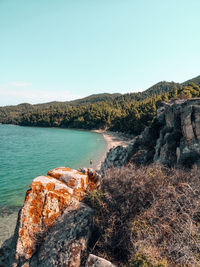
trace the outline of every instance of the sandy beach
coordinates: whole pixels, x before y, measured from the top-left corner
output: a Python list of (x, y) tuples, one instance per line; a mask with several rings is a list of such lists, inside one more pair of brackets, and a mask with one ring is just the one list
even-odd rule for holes
[(135, 136), (126, 136), (120, 133), (108, 131), (102, 130), (93, 130), (93, 132), (97, 133), (102, 134), (104, 138), (107, 143), (107, 148), (104, 155), (101, 159), (101, 161), (96, 165), (98, 166), (94, 166), (93, 165), (94, 169), (99, 170), (103, 161), (104, 161), (107, 154), (109, 150), (115, 147), (120, 146), (126, 147), (127, 146), (131, 143), (134, 137)]

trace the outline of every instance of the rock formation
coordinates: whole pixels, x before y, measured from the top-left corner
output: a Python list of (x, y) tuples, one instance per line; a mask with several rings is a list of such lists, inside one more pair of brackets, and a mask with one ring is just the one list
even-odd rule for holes
[(195, 164), (200, 166), (200, 98), (192, 98), (194, 99), (182, 100), (176, 100), (165, 103), (163, 105), (157, 112), (157, 117), (153, 120), (152, 124), (143, 131), (140, 136), (137, 136), (133, 142), (126, 148), (122, 147), (117, 147), (109, 151), (104, 163), (102, 165), (101, 170), (103, 171), (111, 166), (118, 167), (131, 162), (138, 164), (148, 164), (153, 162), (157, 162), (169, 166), (180, 166), (188, 168)]
[(82, 172), (63, 167), (60, 167), (53, 170), (49, 171), (47, 176), (40, 176), (34, 179), (26, 194), (24, 204), (19, 213), (17, 224), (14, 237), (5, 243), (1, 251), (2, 255), (1, 262), (1, 266), (21, 266), (25, 267), (32, 266), (63, 266), (76, 267), (80, 266), (81, 255), (87, 247), (87, 243), (91, 232), (92, 214), (92, 210), (86, 205), (81, 202), (85, 194), (89, 191), (97, 187), (99, 183), (100, 176), (91, 169), (83, 169)]

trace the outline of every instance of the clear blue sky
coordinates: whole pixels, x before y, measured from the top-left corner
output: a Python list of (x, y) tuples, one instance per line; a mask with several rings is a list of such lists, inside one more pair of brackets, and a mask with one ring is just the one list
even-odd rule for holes
[(164, 1), (158, 0), (0, 0), (0, 105), (17, 104), (22, 102), (37, 103), (58, 100), (64, 101), (96, 93), (109, 92), (121, 92), (119, 93), (141, 91), (162, 80), (181, 82), (194, 77), (200, 75), (200, 0), (168, 0)]

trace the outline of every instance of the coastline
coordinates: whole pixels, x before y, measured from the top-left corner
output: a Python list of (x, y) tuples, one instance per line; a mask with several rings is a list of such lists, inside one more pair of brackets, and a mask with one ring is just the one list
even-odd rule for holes
[(127, 147), (132, 141), (134, 137), (135, 136), (127, 135), (122, 133), (114, 132), (103, 130), (93, 130), (91, 131), (100, 134), (102, 134), (107, 144), (107, 147), (105, 152), (103, 156), (95, 167), (94, 165), (93, 167), (96, 171), (100, 170), (101, 165), (104, 161), (108, 152), (113, 148), (119, 146)]
[[(115, 132), (104, 130), (99, 129), (93, 130), (84, 129), (80, 128), (76, 128), (60, 127), (56, 127), (36, 126), (27, 126), (15, 124), (5, 124), (6, 125), (24, 127), (39, 128), (60, 129), (73, 130), (77, 131), (81, 131), (92, 132), (97, 133), (102, 135), (107, 144), (106, 147), (106, 149), (102, 157), (101, 156), (99, 161), (99, 158), (95, 163), (90, 166), (91, 167), (96, 170), (100, 170), (101, 165), (104, 161), (108, 152), (113, 148), (118, 146), (122, 146), (125, 147), (129, 145), (131, 143), (135, 136), (124, 133), (119, 132)], [(5, 125), (3, 124), (5, 123), (0, 123), (1, 125)]]

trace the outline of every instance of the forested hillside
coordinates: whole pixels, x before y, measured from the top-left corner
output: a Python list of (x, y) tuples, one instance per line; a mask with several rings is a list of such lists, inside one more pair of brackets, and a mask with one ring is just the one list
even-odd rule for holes
[(186, 81), (181, 84), (183, 85), (187, 85), (192, 82), (198, 85), (200, 85), (200, 75), (196, 77)]
[(170, 99), (200, 97), (200, 84), (199, 86), (200, 77), (192, 79), (193, 83), (189, 81), (182, 84), (165, 82), (160, 82), (143, 92), (126, 94), (122, 95), (118, 94), (104, 94), (94, 95), (81, 99), (76, 100), (69, 102), (53, 102), (44, 104), (32, 105), (26, 103), (15, 106), (0, 107), (0, 123), (9, 123), (27, 126), (54, 127), (79, 128), (84, 129), (107, 129), (134, 134), (139, 134), (145, 127), (149, 125), (156, 114), (156, 110), (160, 106), (162, 101), (167, 101)]

